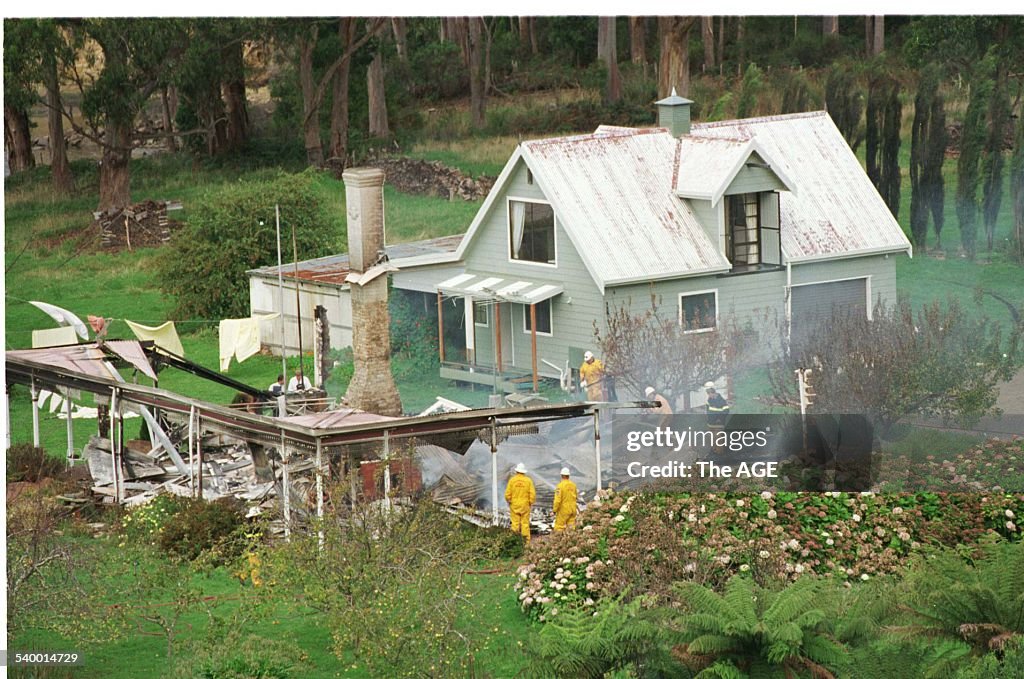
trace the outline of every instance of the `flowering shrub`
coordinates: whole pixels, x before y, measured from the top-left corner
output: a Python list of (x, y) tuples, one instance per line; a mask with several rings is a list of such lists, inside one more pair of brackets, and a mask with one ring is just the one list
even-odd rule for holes
[(673, 581), (692, 581), (717, 588), (738, 572), (761, 584), (793, 580), (804, 574), (826, 575), (842, 581), (863, 581), (900, 570), (914, 552), (926, 545), (973, 544), (986, 535), (997, 534), (1012, 541), (1021, 539), (1018, 518), (1024, 510), (1024, 494), (990, 493), (922, 493), (912, 494), (763, 492), (759, 494), (619, 494), (604, 490), (577, 519), (577, 529), (556, 534), (527, 548), (527, 563), (519, 568), (516, 589), (522, 609), (537, 620), (549, 619), (567, 606), (593, 606), (597, 600), (627, 591), (665, 597)]
[(1018, 491), (1024, 488), (1024, 438), (1015, 437), (1008, 441), (993, 439), (954, 456), (944, 459), (934, 455), (926, 455), (923, 460), (915, 460), (906, 456), (883, 456), (878, 477), (884, 481), (881, 491), (896, 491), (927, 487), (932, 488), (942, 487), (954, 491), (975, 492), (1011, 490)]
[(167, 494), (160, 494), (145, 504), (129, 510), (122, 519), (122, 527), (125, 537), (137, 543), (155, 545), (158, 541), (159, 537), (168, 521), (180, 511), (184, 506), (182, 499), (176, 496)]

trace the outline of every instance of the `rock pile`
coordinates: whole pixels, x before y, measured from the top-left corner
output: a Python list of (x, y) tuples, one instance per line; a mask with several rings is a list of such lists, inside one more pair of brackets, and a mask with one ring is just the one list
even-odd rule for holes
[(428, 161), (403, 157), (388, 157), (366, 162), (366, 166), (379, 168), (385, 172), (386, 176), (385, 182), (403, 193), (441, 197), (450, 200), (460, 199), (470, 201), (481, 199), (486, 196), (494, 184), (495, 178), (481, 176), (475, 180), (458, 169), (447, 166), (438, 161)]

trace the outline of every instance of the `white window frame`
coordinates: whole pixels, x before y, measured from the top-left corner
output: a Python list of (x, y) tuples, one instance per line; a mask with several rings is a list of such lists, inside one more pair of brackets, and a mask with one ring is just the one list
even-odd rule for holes
[[(558, 267), (558, 219), (552, 204), (548, 201), (539, 199), (518, 197), (508, 195), (506, 199), (506, 217), (505, 221), (507, 262), (511, 263), (553, 269)], [(554, 263), (538, 262), (522, 259), (517, 259), (512, 256), (511, 229), (511, 205), (513, 201), (525, 203), (548, 205), (552, 209), (553, 217), (553, 231)]]
[(684, 330), (683, 334), (694, 334), (714, 331), (718, 329), (720, 322), (718, 289), (704, 289), (706, 290), (688, 291), (679, 293), (677, 306), (678, 312), (678, 324), (683, 328), (683, 298), (685, 297), (709, 294), (714, 294), (715, 318), (715, 322), (714, 326), (706, 328), (700, 328), (689, 330)]
[[(554, 316), (553, 312), (554, 308), (553, 298), (547, 298), (549, 299), (534, 303), (538, 305), (545, 301), (549, 302), (549, 326), (551, 330), (550, 332), (544, 332), (537, 330), (536, 334), (539, 336), (552, 337), (554, 333), (554, 325), (553, 320)], [(530, 335), (532, 332), (527, 326), (527, 321), (529, 317), (529, 310), (530, 304), (523, 304), (523, 328), (524, 334)]]

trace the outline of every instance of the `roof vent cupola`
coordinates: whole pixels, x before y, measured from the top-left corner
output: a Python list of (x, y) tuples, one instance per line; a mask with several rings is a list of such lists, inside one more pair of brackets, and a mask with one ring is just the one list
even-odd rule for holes
[(655, 102), (658, 109), (658, 125), (669, 130), (673, 137), (678, 137), (689, 134), (691, 125), (691, 106), (693, 101), (677, 95), (675, 88), (673, 88), (670, 96)]

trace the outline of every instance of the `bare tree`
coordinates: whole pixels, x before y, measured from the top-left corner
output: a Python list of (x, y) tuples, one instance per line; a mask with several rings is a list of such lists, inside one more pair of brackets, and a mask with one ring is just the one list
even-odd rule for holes
[(689, 44), (690, 33), (697, 20), (697, 16), (660, 16), (658, 20), (658, 27), (660, 48), (658, 96), (668, 96), (673, 88), (682, 96), (688, 96), (690, 83)]
[(796, 403), (795, 368), (811, 368), (815, 411), (829, 413), (863, 413), (869, 416), (883, 438), (899, 422), (912, 415), (929, 416), (969, 423), (995, 411), (998, 383), (1012, 378), (1019, 354), (1021, 328), (1015, 329), (1005, 341), (999, 324), (984, 318), (971, 318), (954, 300), (942, 307), (936, 301), (915, 313), (906, 302), (892, 307), (881, 303), (875, 306), (870, 320), (865, 313), (836, 309), (828, 318), (820, 318), (816, 329), (803, 333), (800, 345), (777, 357), (770, 365), (772, 392), (777, 403)]
[(617, 60), (616, 17), (598, 17), (598, 59), (605, 64), (607, 71), (606, 86), (604, 96), (604, 103), (609, 104), (614, 103), (620, 100), (622, 95), (621, 88), (621, 80)]
[[(753, 340), (753, 335), (743, 330), (733, 320), (719, 318), (712, 330), (693, 331), (695, 327), (702, 325), (697, 317), (689, 319), (690, 325), (684, 325), (678, 314), (661, 309), (652, 301), (650, 309), (642, 313), (634, 313), (626, 303), (608, 312), (607, 329), (603, 334), (595, 322), (594, 329), (595, 337), (609, 374), (615, 378), (617, 383), (638, 394), (643, 393), (646, 387), (653, 386), (673, 403), (682, 397), (686, 411), (690, 408), (689, 395), (707, 381), (714, 380), (739, 367), (737, 361), (751, 353), (745, 351)], [(714, 309), (705, 311), (708, 317), (714, 316)]]
[(392, 34), (395, 42), (396, 54), (399, 60), (404, 62), (408, 60), (407, 33), (407, 26), (405, 17), (392, 17), (391, 22)]

